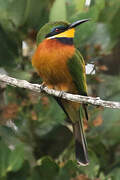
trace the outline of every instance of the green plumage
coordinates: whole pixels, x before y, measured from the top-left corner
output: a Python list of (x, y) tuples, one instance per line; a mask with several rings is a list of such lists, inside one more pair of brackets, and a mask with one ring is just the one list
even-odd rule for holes
[(78, 50), (76, 49), (75, 55), (70, 59), (68, 61), (68, 68), (75, 84), (80, 95), (85, 95), (86, 97), (87, 93), (86, 78), (85, 71), (85, 63), (83, 58)]

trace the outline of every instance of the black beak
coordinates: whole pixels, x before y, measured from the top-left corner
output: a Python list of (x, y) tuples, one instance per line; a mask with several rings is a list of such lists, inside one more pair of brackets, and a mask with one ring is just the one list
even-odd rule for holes
[(82, 19), (84, 20), (79, 20), (69, 25), (68, 29), (73, 28), (74, 28), (79, 25), (90, 20), (91, 19)]

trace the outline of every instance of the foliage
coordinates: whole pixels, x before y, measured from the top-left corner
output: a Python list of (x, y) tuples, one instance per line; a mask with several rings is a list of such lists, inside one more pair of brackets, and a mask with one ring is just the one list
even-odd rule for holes
[[(99, 180), (112, 179), (117, 180), (120, 176), (120, 137), (119, 133), (120, 125), (120, 110), (103, 109), (100, 107), (89, 106), (89, 122), (85, 122), (85, 126), (89, 152), (90, 164), (88, 167), (79, 167), (76, 163), (74, 155), (74, 144), (71, 131), (68, 127), (69, 126), (64, 113), (52, 97), (44, 96), (22, 89), (11, 87), (7, 87), (3, 84), (0, 84), (0, 180), (30, 180), (34, 179), (51, 180), (78, 180), (101, 179)], [(97, 96), (107, 100), (120, 101), (120, 67), (119, 58), (120, 54), (119, 50), (120, 46), (120, 25), (119, 21), (120, 13), (120, 5), (119, 0), (91, 0), (90, 6), (85, 6), (85, 0), (25, 0), (18, 1), (14, 0), (1, 0), (0, 3), (0, 65), (0, 73), (6, 73), (14, 77), (28, 80), (35, 83), (41, 83), (40, 79), (34, 71), (30, 62), (32, 53), (35, 48), (35, 40), (36, 34), (40, 27), (49, 21), (64, 20), (72, 22), (84, 18), (90, 18), (90, 21), (78, 27), (76, 32), (75, 43), (85, 57), (86, 63), (95, 63), (96, 72), (95, 76), (91, 74), (87, 76), (88, 86), (88, 95)]]

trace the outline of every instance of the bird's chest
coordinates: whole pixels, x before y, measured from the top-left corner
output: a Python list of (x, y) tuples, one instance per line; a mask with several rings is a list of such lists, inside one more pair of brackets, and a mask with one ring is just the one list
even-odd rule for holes
[(62, 83), (66, 81), (71, 80), (72, 77), (71, 76), (68, 69), (67, 62), (74, 54), (75, 48), (74, 50), (74, 46), (61, 44), (61, 43), (56, 40), (45, 40), (39, 45), (33, 57), (32, 62), (33, 65), (37, 70), (42, 79), (46, 82), (50, 84)]

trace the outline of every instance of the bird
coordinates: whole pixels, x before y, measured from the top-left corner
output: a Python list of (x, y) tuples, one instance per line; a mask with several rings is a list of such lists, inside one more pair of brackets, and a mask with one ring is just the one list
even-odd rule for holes
[[(56, 90), (67, 92), (73, 94), (77, 94), (87, 96), (87, 87), (85, 69), (85, 62), (79, 50), (75, 47), (74, 40), (75, 35), (76, 27), (88, 21), (90, 19), (81, 19), (83, 20), (78, 20), (72, 23), (61, 21), (49, 22), (46, 24), (38, 31), (36, 41), (37, 39), (37, 47), (33, 55), (32, 60), (32, 65), (36, 70), (43, 82), (43, 85)], [(87, 166), (89, 163), (87, 145), (86, 139), (83, 127), (83, 117), (85, 116), (88, 121), (87, 104), (83, 104), (66, 100), (55, 96), (56, 101), (61, 107), (70, 121), (72, 125), (73, 129), (73, 133), (75, 141), (75, 152), (77, 163), (81, 166)]]

